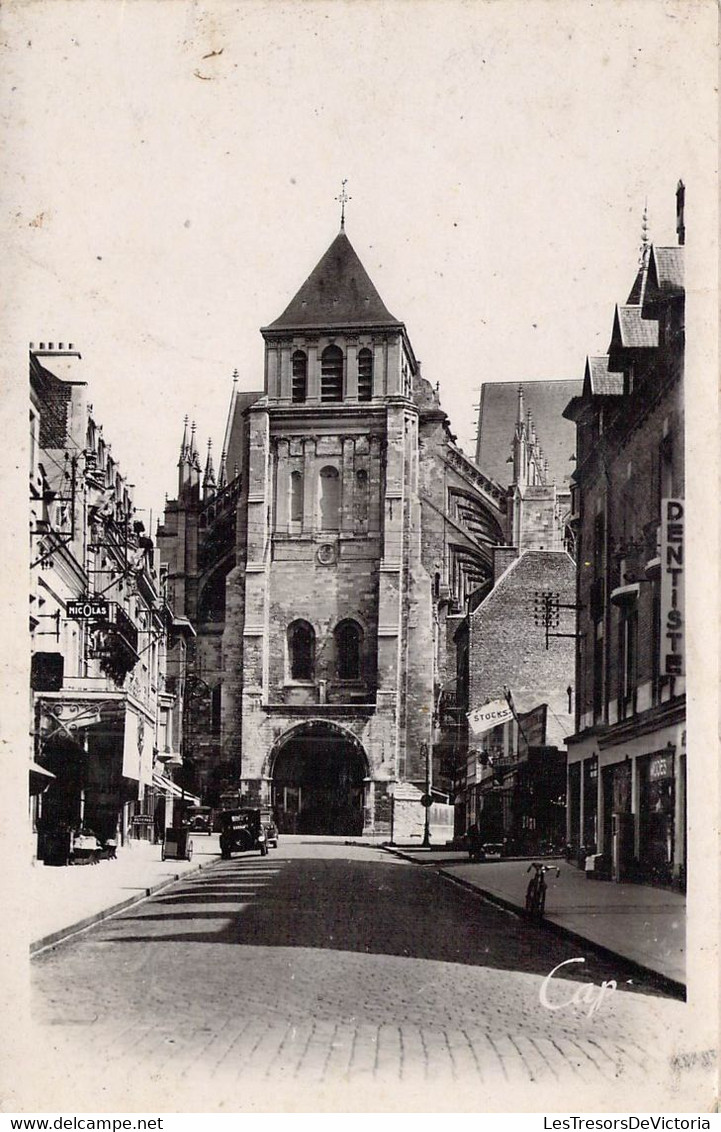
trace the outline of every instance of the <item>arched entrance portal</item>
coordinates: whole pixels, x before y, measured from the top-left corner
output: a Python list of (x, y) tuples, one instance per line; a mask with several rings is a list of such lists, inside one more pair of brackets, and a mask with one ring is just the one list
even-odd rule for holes
[(280, 832), (316, 834), (359, 835), (363, 832), (364, 779), (368, 773), (366, 757), (361, 744), (352, 736), (340, 728), (327, 723), (309, 723), (297, 728), (283, 740), (274, 762), (272, 773), (273, 802)]

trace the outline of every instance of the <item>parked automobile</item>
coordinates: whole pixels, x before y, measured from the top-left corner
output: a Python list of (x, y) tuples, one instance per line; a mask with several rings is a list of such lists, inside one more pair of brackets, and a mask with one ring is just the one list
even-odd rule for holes
[(183, 823), (192, 833), (204, 833), (211, 834), (213, 827), (213, 816), (211, 807), (203, 806), (192, 806), (187, 809), (184, 814)]
[(232, 810), (226, 810), (221, 813), (220, 851), (222, 859), (230, 859), (233, 852), (247, 852), (257, 848), (263, 856), (268, 854), (268, 842), (260, 808), (244, 808)]
[(279, 838), (278, 829), (271, 810), (262, 809), (261, 812), (261, 820), (266, 833), (266, 838), (269, 848), (278, 848)]

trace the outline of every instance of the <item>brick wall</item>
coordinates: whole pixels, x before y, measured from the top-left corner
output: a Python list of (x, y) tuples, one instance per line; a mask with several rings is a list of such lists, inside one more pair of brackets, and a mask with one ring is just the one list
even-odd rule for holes
[[(575, 597), (575, 565), (566, 552), (525, 551), (503, 576), (500, 582), (470, 617), (470, 704), (472, 708), (502, 695), (504, 687), (510, 687), (519, 710), (527, 710), (536, 703), (549, 702), (557, 713), (562, 713), (567, 730), (572, 731), (572, 717), (568, 715), (567, 687), (574, 682), (574, 642), (572, 638), (550, 637), (548, 650), (543, 626), (535, 624), (538, 613), (537, 592), (552, 591), (562, 604), (573, 604)], [(572, 610), (560, 610), (557, 631), (573, 633), (575, 618)]]

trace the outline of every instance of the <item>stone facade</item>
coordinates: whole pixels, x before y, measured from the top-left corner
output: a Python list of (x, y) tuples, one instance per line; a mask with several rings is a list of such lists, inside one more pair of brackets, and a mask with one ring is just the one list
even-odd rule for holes
[[(237, 780), (247, 801), (273, 805), (282, 831), (390, 834), (392, 797), (398, 784), (440, 785), (444, 734), (438, 722), (438, 701), (449, 679), (455, 689), (456, 659), (452, 634), (474, 591), (491, 577), (491, 546), (503, 540), (505, 495), (458, 450), (436, 393), (422, 376), (405, 326), (388, 312), (342, 230), (280, 318), (262, 330), (265, 345), (264, 390), (256, 394), (233, 394), (222, 468), (233, 459), (234, 526), (207, 551), (211, 521), (201, 530), (200, 520), (218, 495), (206, 472), (205, 499), (201, 499), (200, 468), (192, 452), (182, 469), (178, 500), (169, 503), (158, 540), (168, 563), (177, 612), (188, 616), (198, 631), (197, 663), (209, 688), (221, 687), (218, 745), (200, 764), (203, 787), (213, 788), (211, 762)], [(226, 579), (217, 622), (204, 619), (203, 590), (214, 570)]]

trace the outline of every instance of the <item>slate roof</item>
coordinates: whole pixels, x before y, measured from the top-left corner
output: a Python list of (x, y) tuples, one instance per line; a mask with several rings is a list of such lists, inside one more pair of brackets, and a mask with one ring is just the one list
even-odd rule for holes
[(608, 355), (600, 357), (588, 357), (586, 363), (586, 372), (589, 382), (591, 395), (614, 396), (623, 394), (624, 384), (623, 374), (610, 372), (608, 367), (609, 361)]
[(31, 352), (30, 357), (30, 384), (37, 398), (40, 409), (39, 438), (39, 448), (44, 449), (63, 448), (68, 442), (68, 407), (71, 400), (71, 385), (58, 377), (41, 365), (37, 358)]
[(245, 414), (250, 406), (264, 396), (263, 391), (239, 391), (234, 388), (231, 399), (223, 446), (226, 453), (227, 478), (229, 482), (234, 478), (236, 466), (240, 472), (243, 466), (243, 453), (247, 423), (244, 423)]
[(642, 348), (653, 348), (658, 346), (658, 324), (655, 320), (642, 318), (641, 308), (635, 305), (629, 306), (617, 306), (611, 343), (611, 347), (616, 347), (637, 349)]
[[(549, 464), (548, 480), (560, 486), (568, 481), (574, 467), (568, 458), (575, 453), (576, 441), (575, 425), (563, 417), (563, 411), (571, 398), (582, 393), (581, 379), (563, 380), (522, 381), (525, 411), (530, 409), (540, 444)], [(504, 486), (512, 482), (512, 465), (507, 461), (510, 454), (517, 416), (519, 382), (499, 382), (482, 384), (475, 461), (483, 473)]]
[(268, 330), (334, 327), (391, 326), (400, 328), (403, 324), (393, 317), (385, 306), (345, 233), (341, 230), (280, 317), (264, 329)]
[(653, 248), (650, 255), (647, 285), (645, 289), (643, 307), (644, 313), (653, 314), (656, 301), (684, 295), (684, 249), (680, 246)]

